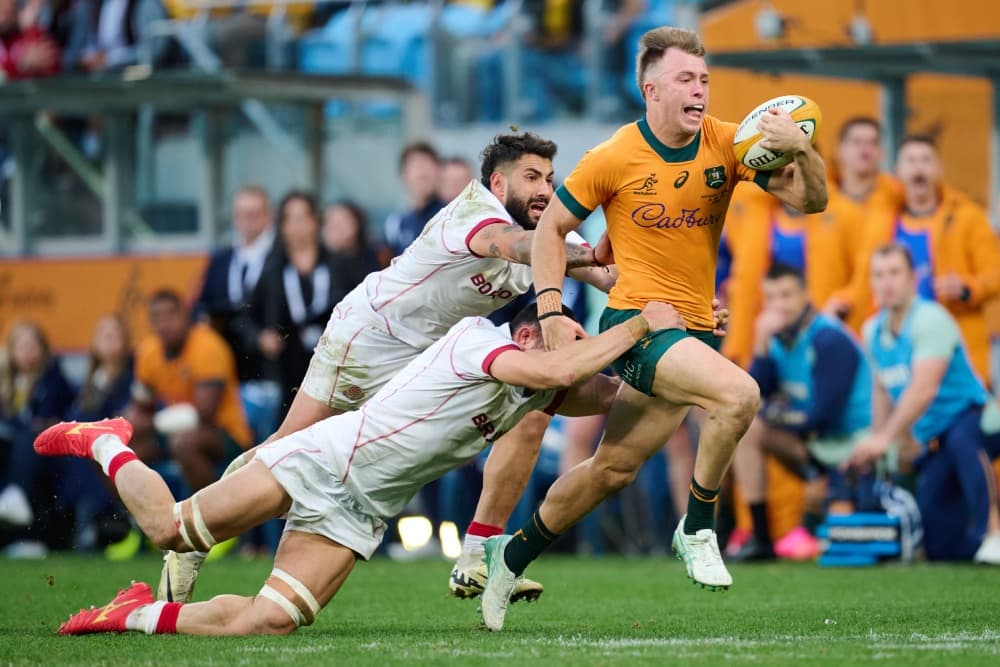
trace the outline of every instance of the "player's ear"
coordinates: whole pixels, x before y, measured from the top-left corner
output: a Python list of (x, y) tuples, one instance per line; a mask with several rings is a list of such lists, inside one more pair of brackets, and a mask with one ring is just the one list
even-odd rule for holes
[(656, 86), (654, 82), (647, 80), (643, 82), (642, 88), (645, 94), (644, 97), (646, 100), (655, 101), (659, 101), (659, 96), (656, 91)]
[(532, 331), (530, 326), (519, 326), (513, 333), (513, 341), (523, 350), (530, 349), (532, 341)]
[(499, 171), (494, 171), (490, 177), (490, 191), (499, 199), (503, 200), (506, 195), (507, 182), (505, 176)]

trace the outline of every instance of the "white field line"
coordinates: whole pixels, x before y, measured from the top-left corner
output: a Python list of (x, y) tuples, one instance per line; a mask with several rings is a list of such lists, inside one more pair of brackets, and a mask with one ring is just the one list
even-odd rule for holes
[[(673, 657), (701, 655), (698, 650), (713, 646), (722, 648), (743, 660), (753, 659), (753, 655), (745, 651), (756, 648), (786, 648), (789, 656), (796, 655), (807, 658), (813, 654), (809, 644), (861, 644), (875, 652), (871, 657), (878, 659), (897, 657), (899, 652), (913, 651), (950, 652), (967, 650), (990, 655), (1000, 655), (1000, 631), (986, 628), (980, 632), (959, 632), (928, 635), (919, 633), (902, 634), (870, 632), (866, 634), (828, 637), (788, 635), (762, 639), (749, 639), (730, 636), (695, 638), (671, 637), (655, 638), (591, 638), (579, 636), (565, 636), (507, 639), (502, 635), (497, 636), (499, 643), (494, 647), (472, 647), (459, 638), (454, 641), (408, 642), (403, 646), (398, 642), (378, 640), (358, 645), (361, 649), (380, 652), (390, 651), (396, 659), (408, 655), (417, 658), (428, 654), (488, 658), (508, 658), (519, 655), (530, 656), (546, 648), (573, 650), (586, 650), (588, 654), (615, 656), (633, 655), (639, 657), (646, 655), (649, 649), (669, 648)], [(336, 652), (336, 648), (326, 644), (300, 644), (292, 636), (285, 645), (245, 645), (234, 650), (239, 653), (287, 656)]]
[[(511, 648), (522, 647), (528, 651), (544, 647), (575, 649), (602, 650), (617, 654), (631, 649), (641, 656), (641, 649), (660, 648), (682, 649), (715, 646), (737, 651), (756, 648), (777, 647), (799, 648), (807, 644), (863, 644), (874, 650), (905, 651), (955, 651), (971, 649), (992, 654), (1000, 654), (1000, 632), (986, 627), (982, 632), (950, 632), (932, 635), (913, 633), (908, 635), (870, 632), (866, 634), (829, 637), (788, 635), (762, 639), (748, 639), (737, 637), (672, 637), (616, 638), (597, 639), (577, 636), (540, 637), (531, 639), (519, 638), (506, 641), (496, 651), (479, 649), (455, 643), (439, 641), (411, 644), (410, 649), (426, 649), (454, 655), (511, 656)], [(382, 652), (394, 645), (390, 642), (375, 641), (359, 647)]]

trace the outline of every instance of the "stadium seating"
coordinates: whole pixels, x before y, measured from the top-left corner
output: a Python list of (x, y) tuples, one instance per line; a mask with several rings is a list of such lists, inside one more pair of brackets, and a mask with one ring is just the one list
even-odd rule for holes
[[(435, 30), (449, 43), (484, 41), (497, 35), (509, 25), (512, 13), (517, 11), (519, 3), (508, 1), (491, 10), (464, 5), (446, 4), (436, 19), (431, 3), (400, 4), (390, 3), (386, 5), (343, 10), (333, 15), (325, 26), (305, 33), (297, 42), (298, 68), (304, 72), (320, 74), (345, 74), (352, 73), (403, 78), (430, 93), (435, 69), (433, 58), (433, 42)], [(633, 83), (633, 64), (638, 37), (650, 28), (671, 23), (673, 0), (650, 0), (645, 13), (637, 19), (627, 34), (628, 49), (621, 71), (603, 72), (601, 87), (604, 94), (613, 95), (620, 84), (628, 93), (628, 100), (638, 106), (642, 101)], [(576, 74), (560, 83), (567, 90), (582, 98), (587, 88), (586, 71), (567, 67), (567, 75)], [(365, 107), (367, 113), (377, 115), (395, 113), (397, 106), (390, 104), (370, 104)], [(328, 107), (329, 115), (340, 115), (345, 109), (344, 105), (333, 104)], [(523, 70), (529, 74), (538, 64), (526, 57)], [(539, 91), (528, 83), (522, 94), (534, 95)], [(457, 50), (453, 53), (470, 55), (476, 50)], [(437, 75), (446, 75), (446, 69), (438, 67)]]
[(625, 37), (626, 52), (624, 61), (626, 65), (625, 69), (619, 75), (621, 79), (621, 86), (632, 103), (641, 107), (643, 103), (641, 94), (635, 82), (635, 72), (633, 67), (638, 51), (638, 42), (643, 33), (655, 27), (672, 24), (674, 17), (671, 0), (650, 0), (647, 11), (633, 22)]
[[(300, 40), (298, 52), (299, 67), (302, 71), (320, 74), (338, 74), (357, 73), (372, 76), (387, 76), (404, 78), (425, 89), (429, 88), (431, 68), (430, 58), (431, 8), (427, 5), (393, 5), (364, 10), (359, 21), (353, 10), (346, 10), (334, 15), (324, 27), (306, 34)], [(398, 112), (398, 104), (373, 102), (365, 105), (366, 114), (376, 116), (392, 115)], [(346, 108), (340, 104), (331, 104), (327, 110), (329, 115), (340, 115)], [(359, 62), (353, 62), (357, 54)]]

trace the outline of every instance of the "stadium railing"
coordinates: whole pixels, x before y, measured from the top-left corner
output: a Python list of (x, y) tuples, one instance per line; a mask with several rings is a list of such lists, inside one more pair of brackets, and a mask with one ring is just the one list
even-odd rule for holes
[[(403, 139), (410, 140), (427, 135), (429, 123), (425, 96), (403, 79), (350, 76), (328, 77), (290, 73), (242, 73), (177, 71), (152, 73), (141, 69), (90, 77), (16, 81), (0, 87), (0, 115), (6, 118), (14, 167), (10, 179), (10, 202), (4, 214), (8, 228), (0, 227), (0, 255), (69, 254), (98, 254), (150, 250), (205, 251), (220, 239), (224, 189), (224, 154), (228, 135), (232, 134), (231, 112), (249, 102), (290, 107), (305, 118), (304, 126), (291, 133), (288, 122), (274, 129), (283, 133), (286, 152), (274, 151), (278, 169), (292, 161), (305, 172), (303, 185), (319, 192), (324, 191), (324, 106), (331, 97), (360, 103), (374, 96), (394, 98), (401, 108), (400, 128)], [(152, 165), (152, 157), (135, 138), (136, 111), (145, 108), (176, 113), (193, 120), (198, 146), (198, 170), (197, 225), (183, 234), (157, 234), (139, 212), (144, 189), (137, 182)], [(43, 166), (49, 155), (47, 144), (84, 183), (97, 200), (100, 211), (96, 228), (85, 234), (69, 224), (47, 235), (40, 219), (53, 197), (53, 187)], [(51, 119), (99, 114), (103, 120), (106, 146), (100, 167), (93, 167)]]

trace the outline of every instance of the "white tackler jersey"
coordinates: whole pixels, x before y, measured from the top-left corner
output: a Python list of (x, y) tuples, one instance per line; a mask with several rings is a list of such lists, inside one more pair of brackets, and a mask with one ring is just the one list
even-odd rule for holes
[(534, 391), (501, 383), (488, 374), (492, 363), (502, 352), (519, 349), (513, 342), (507, 325), (495, 326), (488, 320), (479, 317), (463, 319), (443, 337), (413, 360), (359, 410), (336, 416), (311, 427), (324, 429), (323, 447), (342, 483), (366, 512), (386, 518), (397, 514), (423, 485), (468, 461), (513, 426), (530, 410), (556, 408), (557, 391)]
[[(384, 270), (371, 274), (342, 301), (353, 315), (364, 317), (368, 322), (413, 347), (426, 348), (445, 334), (456, 322), (466, 317), (487, 315), (504, 306), (512, 299), (528, 291), (532, 281), (530, 266), (474, 254), (468, 245), (472, 237), (485, 226), (492, 224), (515, 224), (502, 203), (477, 180), (473, 180), (459, 195), (429, 221), (418, 238)], [(584, 244), (584, 239), (575, 232), (566, 237), (570, 242)]]

